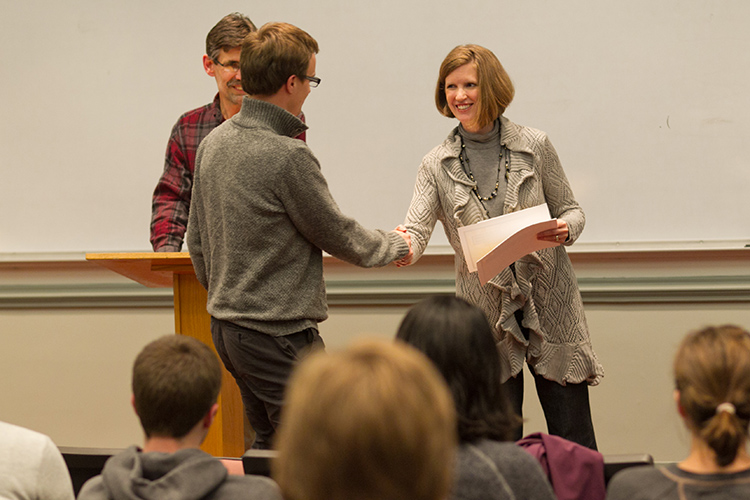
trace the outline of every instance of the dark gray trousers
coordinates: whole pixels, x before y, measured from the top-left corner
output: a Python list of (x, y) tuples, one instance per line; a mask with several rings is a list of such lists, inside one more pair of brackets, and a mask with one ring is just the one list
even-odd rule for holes
[(324, 349), (324, 343), (316, 328), (310, 328), (284, 336), (276, 337), (211, 317), (211, 327), (213, 342), (221, 360), (238, 384), (248, 420), (257, 434), (252, 449), (271, 449), (273, 435), (279, 423), (286, 385), (293, 368), (300, 359), (313, 350)]
[[(527, 365), (533, 377), (538, 397), (544, 413), (549, 434), (556, 435), (597, 451), (596, 440), (592, 420), (587, 382), (572, 384), (568, 383), (564, 386), (554, 381), (548, 380), (536, 373), (531, 365)], [(512, 407), (516, 414), (522, 417), (522, 409), (524, 390), (523, 369), (516, 377), (512, 377), (503, 384)], [(529, 330), (522, 326), (522, 311), (516, 311), (516, 318), (527, 341), (529, 337)], [(518, 428), (515, 440), (521, 439), (523, 435), (523, 427)]]

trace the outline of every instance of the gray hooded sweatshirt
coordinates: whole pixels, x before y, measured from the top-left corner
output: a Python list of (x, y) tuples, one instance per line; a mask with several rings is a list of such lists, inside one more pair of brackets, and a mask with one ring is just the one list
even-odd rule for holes
[(253, 500), (282, 500), (278, 486), (270, 479), (258, 476), (230, 476), (223, 464), (213, 457), (198, 449), (185, 449), (171, 454), (155, 452), (143, 453), (135, 445), (112, 457), (106, 462), (101, 475), (94, 477), (85, 483), (77, 498), (81, 500), (96, 500), (100, 499), (129, 500), (139, 499), (150, 500), (246, 499)]

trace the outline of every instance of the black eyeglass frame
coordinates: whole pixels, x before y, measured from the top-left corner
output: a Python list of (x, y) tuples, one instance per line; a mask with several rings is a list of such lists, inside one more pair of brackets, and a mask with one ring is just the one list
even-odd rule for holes
[(299, 77), (307, 80), (310, 81), (310, 88), (314, 88), (318, 87), (321, 82), (321, 79), (317, 77), (313, 77), (305, 75), (298, 75)]
[(230, 61), (229, 63), (225, 64), (215, 59), (213, 61), (220, 66), (235, 73), (239, 72), (240, 70), (240, 63), (236, 61)]

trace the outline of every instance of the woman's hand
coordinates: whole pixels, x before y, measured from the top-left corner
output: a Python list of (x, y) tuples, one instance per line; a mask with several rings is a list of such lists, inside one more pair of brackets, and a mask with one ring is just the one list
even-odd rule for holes
[(561, 219), (557, 219), (557, 228), (541, 232), (537, 234), (537, 239), (539, 240), (562, 243), (566, 242), (569, 235), (568, 226), (566, 222)]
[(408, 265), (411, 263), (413, 256), (413, 252), (411, 242), (411, 238), (407, 231), (406, 227), (402, 225), (398, 225), (394, 230), (402, 236), (407, 243), (409, 247), (409, 253), (400, 259), (393, 262), (398, 266), (396, 267), (403, 267)]

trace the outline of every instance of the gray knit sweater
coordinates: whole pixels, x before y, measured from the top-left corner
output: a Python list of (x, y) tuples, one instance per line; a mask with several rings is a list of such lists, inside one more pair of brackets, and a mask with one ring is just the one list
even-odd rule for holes
[(608, 485), (606, 500), (719, 500), (742, 499), (750, 498), (750, 470), (724, 474), (697, 474), (684, 471), (675, 464), (671, 464), (663, 468), (656, 468), (652, 466), (646, 466), (623, 470), (615, 475)]
[[(563, 245), (530, 253), (515, 262), (515, 273), (507, 267), (485, 285), (481, 284), (476, 273), (469, 273), (461, 247), (457, 228), (476, 223), (487, 218), (486, 212), (472, 191), (473, 184), (459, 162), (460, 144), (458, 130), (454, 129), (443, 143), (428, 153), (419, 168), (412, 201), (404, 223), (410, 233), (415, 262), (423, 254), (437, 221), (441, 221), (447, 237), (455, 252), (456, 294), (482, 309), (495, 330), (501, 361), (503, 381), (519, 373), (527, 361), (539, 375), (562, 384), (586, 382), (596, 385), (603, 375), (603, 370), (592, 347), (581, 298), (572, 264)], [(585, 222), (584, 213), (574, 196), (555, 150), (546, 134), (538, 130), (516, 124), (501, 116), (501, 141), (510, 152), (510, 169), (502, 213), (509, 213), (547, 203), (552, 217), (567, 221), (570, 236), (564, 245), (572, 245), (582, 232)], [(525, 339), (513, 314), (519, 309), (523, 311), (524, 325), (531, 330), (530, 340)]]
[(462, 443), (458, 451), (453, 489), (450, 498), (452, 500), (555, 500), (555, 495), (540, 465), (532, 456), (512, 442), (500, 442), (483, 439), (475, 443)]
[(398, 233), (365, 229), (353, 219), (342, 214), (330, 192), (317, 160), (306, 144), (293, 138), (307, 127), (292, 114), (273, 104), (245, 97), (240, 112), (213, 131), (201, 144), (197, 154), (187, 240), (191, 258), (199, 281), (208, 291), (207, 311), (214, 317), (275, 336), (286, 335), (314, 326), (328, 316), (323, 277), (322, 250), (342, 260), (364, 267), (383, 266), (409, 253), (407, 245)]

